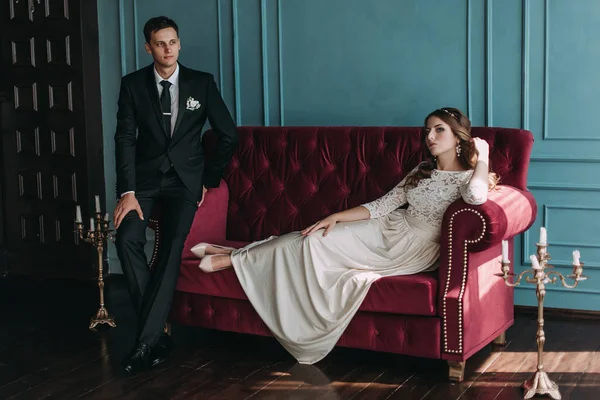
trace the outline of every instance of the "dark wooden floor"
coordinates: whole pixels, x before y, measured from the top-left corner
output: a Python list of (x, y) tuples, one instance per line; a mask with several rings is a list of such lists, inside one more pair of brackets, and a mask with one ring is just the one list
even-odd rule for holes
[[(109, 310), (116, 316), (118, 327), (91, 332), (87, 328), (89, 318), (97, 307), (97, 289), (92, 283), (38, 282), (14, 279), (0, 281), (0, 399), (257, 399), (521, 399), (523, 394), (520, 384), (536, 369), (535, 337), (536, 323), (533, 316), (519, 316), (507, 334), (509, 342), (504, 349), (485, 348), (468, 361), (465, 383), (448, 384), (446, 364), (441, 361), (338, 348), (315, 366), (300, 366), (273, 339), (175, 326), (172, 332), (178, 346), (169, 362), (138, 376), (126, 377), (120, 372), (119, 363), (133, 342), (132, 310), (121, 280), (113, 278), (107, 285)], [(600, 399), (600, 322), (596, 320), (577, 320), (546, 317), (545, 368), (559, 385), (563, 399)]]

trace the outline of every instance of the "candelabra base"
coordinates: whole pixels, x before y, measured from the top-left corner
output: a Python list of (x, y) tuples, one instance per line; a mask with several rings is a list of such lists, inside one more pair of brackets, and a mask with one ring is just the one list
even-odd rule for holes
[(95, 316), (91, 318), (89, 328), (91, 330), (97, 326), (95, 325), (102, 324), (107, 324), (112, 327), (117, 327), (113, 317), (109, 315), (108, 310), (104, 307), (100, 307)]
[(528, 380), (524, 382), (522, 386), (525, 391), (524, 399), (529, 399), (536, 395), (549, 395), (553, 399), (557, 400), (562, 399), (558, 387), (558, 385), (549, 378), (546, 372), (542, 371), (536, 371), (532, 377)]

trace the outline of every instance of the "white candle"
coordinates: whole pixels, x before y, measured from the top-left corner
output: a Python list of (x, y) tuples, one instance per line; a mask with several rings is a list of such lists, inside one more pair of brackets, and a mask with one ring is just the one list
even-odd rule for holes
[(79, 205), (77, 205), (76, 208), (76, 222), (78, 223), (82, 223), (82, 220), (81, 209)]
[(94, 218), (90, 218), (90, 230), (91, 232), (95, 231), (95, 223)]
[(107, 223), (109, 220), (109, 213), (106, 213), (104, 219)]
[(95, 209), (97, 213), (100, 213), (101, 211), (100, 204), (100, 200), (99, 195), (95, 195)]
[(574, 250), (572, 254), (573, 254), (573, 265), (578, 266), (580, 265), (580, 254), (579, 250)]
[(541, 227), (540, 230), (540, 244), (545, 245), (547, 244), (547, 234), (546, 229), (545, 227)]
[(502, 243), (502, 261), (503, 263), (507, 263), (509, 262), (508, 251), (508, 242), (505, 240), (503, 240)]
[(541, 268), (541, 267), (538, 261), (536, 256), (535, 255), (531, 255), (530, 258), (532, 265), (533, 269), (536, 270), (540, 270)]

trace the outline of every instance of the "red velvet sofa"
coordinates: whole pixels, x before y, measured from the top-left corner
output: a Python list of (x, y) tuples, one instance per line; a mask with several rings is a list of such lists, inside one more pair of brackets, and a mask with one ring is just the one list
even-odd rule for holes
[[(198, 269), (199, 261), (189, 249), (201, 241), (237, 247), (270, 236), (301, 229), (327, 215), (380, 197), (392, 188), (423, 159), (425, 152), (420, 127), (239, 127), (239, 145), (219, 187), (208, 192), (204, 203), (198, 210), (184, 248), (180, 273), (169, 319), (176, 323), (214, 329), (269, 336), (270, 332), (249, 303), (232, 269), (207, 275)], [(383, 278), (376, 282), (338, 343), (341, 346), (448, 360), (450, 380), (463, 380), (465, 360), (493, 340), (502, 341), (505, 330), (513, 324), (513, 290), (494, 274), (500, 272), (501, 240), (508, 239), (512, 259), (513, 237), (529, 228), (536, 218), (537, 208), (535, 200), (525, 186), (533, 138), (531, 132), (517, 129), (474, 127), (472, 133), (490, 143), (491, 167), (501, 178), (501, 184), (484, 205), (472, 206), (459, 199), (448, 208), (443, 219), (439, 268), (434, 272)], [(204, 137), (205, 152), (208, 156), (215, 143), (214, 132), (208, 131)], [(160, 237), (160, 212), (151, 219)]]

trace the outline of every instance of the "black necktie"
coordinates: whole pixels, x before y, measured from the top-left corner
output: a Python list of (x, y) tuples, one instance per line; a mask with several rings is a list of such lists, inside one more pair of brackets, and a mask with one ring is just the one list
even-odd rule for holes
[(169, 137), (171, 136), (171, 102), (170, 89), (171, 84), (168, 80), (164, 80), (160, 82), (163, 88), (162, 93), (160, 99), (161, 108), (166, 131)]

